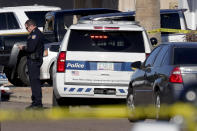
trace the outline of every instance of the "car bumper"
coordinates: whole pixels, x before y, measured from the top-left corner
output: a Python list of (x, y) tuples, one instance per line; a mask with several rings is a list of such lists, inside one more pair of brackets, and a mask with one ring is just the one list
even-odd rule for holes
[(163, 90), (162, 95), (162, 102), (165, 103), (170, 104), (180, 101), (180, 97), (182, 92), (183, 92), (184, 88), (183, 84), (175, 83), (169, 83), (167, 87)]

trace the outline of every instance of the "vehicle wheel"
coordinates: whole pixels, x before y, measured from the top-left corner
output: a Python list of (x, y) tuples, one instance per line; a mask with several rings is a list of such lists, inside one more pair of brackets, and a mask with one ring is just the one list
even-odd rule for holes
[(49, 71), (50, 77), (50, 79), (46, 82), (50, 85), (53, 85), (53, 64), (52, 64)]
[(133, 91), (131, 88), (128, 92), (127, 99), (126, 100), (128, 111), (128, 117), (129, 115), (128, 119), (130, 122), (134, 122), (137, 121), (133, 118), (131, 117), (135, 114), (132, 114), (135, 112), (133, 112), (135, 109), (134, 98)]
[(29, 86), (30, 84), (28, 73), (27, 63), (27, 59), (26, 56), (23, 56), (20, 60), (20, 61), (17, 68), (17, 72), (21, 81), (25, 84), (23, 85)]
[(155, 100), (156, 114), (156, 119), (159, 119), (159, 114), (161, 105), (160, 92), (158, 90), (155, 94)]
[(65, 105), (64, 104), (62, 99), (57, 99), (53, 91), (52, 105), (54, 107), (61, 106)]
[(192, 88), (187, 90), (183, 93), (184, 95), (184, 100), (183, 98), (184, 102), (188, 102), (193, 104), (196, 105), (197, 105), (196, 101), (197, 103), (197, 90)]
[(5, 75), (6, 73), (6, 77), (7, 77), (9, 82), (15, 86), (23, 86), (23, 82), (19, 79), (17, 73), (15, 73), (13, 79), (12, 76), (12, 69), (8, 68), (5, 67), (4, 70)]

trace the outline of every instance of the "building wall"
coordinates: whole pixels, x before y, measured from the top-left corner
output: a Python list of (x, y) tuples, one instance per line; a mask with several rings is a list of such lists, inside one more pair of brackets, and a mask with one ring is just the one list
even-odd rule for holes
[[(57, 6), (62, 8), (63, 9), (81, 8), (83, 7), (86, 8), (96, 8), (100, 7), (105, 8), (120, 9), (118, 10), (124, 11), (135, 10), (135, 6), (136, 0), (5, 0), (0, 0), (0, 5), (1, 7), (16, 6), (32, 5), (36, 4), (40, 5)], [(173, 8), (177, 6), (178, 2), (178, 0), (160, 0), (161, 6), (160, 6), (162, 9)]]
[(61, 7), (63, 9), (70, 9), (71, 7), (71, 10), (74, 6), (74, 0), (0, 0), (0, 7), (4, 7), (17, 6), (21, 6), (32, 5), (36, 4), (40, 5), (55, 6)]
[(174, 9), (178, 8), (178, 0), (160, 0), (160, 8), (163, 9)]
[(118, 9), (122, 11), (134, 11), (135, 10), (135, 6), (136, 0), (119, 0), (119, 4)]
[(74, 0), (74, 7), (77, 8), (105, 8), (118, 9), (118, 6), (119, 0)]
[(186, 20), (188, 28), (194, 30), (196, 30), (197, 28), (197, 1), (195, 0), (179, 0), (179, 8), (187, 9), (188, 10), (184, 13), (185, 15)]
[[(119, 4), (118, 9), (122, 11), (127, 11), (132, 10), (130, 11), (136, 10), (135, 8), (136, 0), (119, 0)], [(160, 8), (163, 9), (173, 9), (178, 8), (178, 0), (160, 0)]]

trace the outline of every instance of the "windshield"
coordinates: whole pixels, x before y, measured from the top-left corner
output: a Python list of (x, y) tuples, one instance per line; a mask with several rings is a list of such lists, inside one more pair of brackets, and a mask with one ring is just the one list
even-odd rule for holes
[(28, 11), (30, 12), (25, 12), (29, 19), (31, 19), (35, 21), (38, 27), (43, 27), (45, 23), (45, 14), (49, 11)]
[(108, 51), (113, 52), (145, 52), (144, 45), (143, 37), (142, 35), (142, 31), (111, 31), (107, 32), (101, 31), (93, 31), (71, 30), (71, 32), (67, 50), (70, 51), (91, 51), (104, 52)]
[(46, 16), (44, 30), (44, 32), (53, 32), (54, 28), (54, 17), (49, 15), (50, 16)]
[(175, 48), (174, 51), (174, 64), (197, 64), (197, 57), (196, 59), (197, 53), (197, 48)]

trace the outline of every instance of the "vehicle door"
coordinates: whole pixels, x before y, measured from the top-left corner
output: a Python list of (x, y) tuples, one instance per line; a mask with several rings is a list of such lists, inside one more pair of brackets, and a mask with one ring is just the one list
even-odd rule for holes
[[(177, 11), (176, 13), (174, 12), (172, 13), (167, 13), (161, 14), (161, 28), (172, 29), (176, 29), (180, 30), (185, 28), (181, 27), (184, 25), (182, 25), (183, 23), (184, 22), (180, 20), (180, 16), (181, 17)], [(186, 41), (186, 35), (182, 33), (165, 32), (161, 32), (162, 43), (163, 42), (182, 42)]]
[(13, 33), (18, 33), (24, 31), (22, 30), (22, 26), (19, 22), (18, 19), (14, 13), (12, 12), (6, 12), (4, 13), (0, 13), (0, 21), (1, 19), (0, 24), (0, 34), (3, 35), (8, 34), (8, 33), (13, 35)]
[(161, 48), (161, 46), (160, 46), (156, 48), (155, 48), (146, 60), (144, 64), (142, 69), (141, 69), (144, 73), (144, 75), (141, 80), (141, 84), (137, 86), (134, 87), (134, 91), (135, 103), (142, 104), (150, 104), (152, 100), (152, 88), (150, 88), (150, 84), (147, 78), (147, 74), (151, 74), (151, 72), (152, 66), (154, 62), (157, 55)]
[[(154, 62), (152, 67), (149, 67), (149, 68), (146, 73), (147, 81), (148, 81), (147, 83), (147, 87), (148, 89), (152, 89), (153, 93), (155, 93), (155, 84), (160, 84), (160, 82), (162, 82), (163, 75), (164, 73), (164, 69), (166, 68), (162, 68), (161, 64), (166, 53), (168, 49), (168, 48), (167, 44), (166, 46), (161, 46), (161, 49), (157, 55)], [(154, 102), (154, 94), (152, 98), (153, 102)]]

